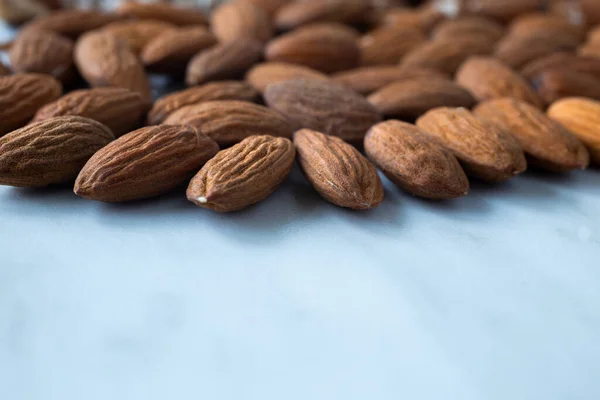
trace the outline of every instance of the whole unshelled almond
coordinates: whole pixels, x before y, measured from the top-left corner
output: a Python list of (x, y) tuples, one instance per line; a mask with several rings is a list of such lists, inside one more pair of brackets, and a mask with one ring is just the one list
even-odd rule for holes
[(376, 29), (362, 36), (359, 41), (359, 46), (361, 54), (361, 65), (367, 66), (376, 65), (395, 65), (409, 52), (422, 43), (426, 41), (426, 37), (423, 31), (419, 29), (393, 26), (385, 26)]
[(520, 15), (525, 13), (532, 12), (542, 9), (546, 3), (545, 0), (504, 0), (500, 1), (496, 0), (465, 0), (462, 4), (464, 13), (488, 17), (503, 22), (507, 22)]
[(109, 33), (99, 31), (85, 34), (78, 41), (75, 48), (75, 60), (80, 72), (92, 87), (98, 87), (109, 86), (126, 88), (139, 93), (146, 102), (151, 100), (149, 81), (142, 64), (127, 44)]
[(273, 35), (273, 31), (268, 13), (263, 9), (257, 6), (247, 2), (233, 1), (234, 2), (224, 3), (216, 8), (213, 12), (211, 18), (211, 29), (220, 42), (228, 42), (240, 39), (254, 39), (261, 42), (267, 42)]
[(188, 85), (195, 85), (204, 83), (213, 80), (219, 80), (234, 79), (239, 77), (260, 60), (262, 56), (262, 45), (258, 42), (251, 40), (240, 40), (216, 45), (200, 52), (189, 62), (186, 74), (186, 81)]
[(416, 77), (395, 82), (385, 86), (370, 95), (367, 100), (372, 104), (384, 115), (398, 117), (404, 119), (414, 119), (433, 108), (444, 106), (453, 107), (471, 107), (477, 102), (468, 91), (448, 79), (429, 77)]
[(261, 93), (264, 93), (268, 85), (288, 80), (304, 78), (306, 79), (327, 80), (328, 76), (320, 72), (305, 66), (279, 62), (265, 62), (254, 66), (245, 76), (246, 81)]
[(593, 163), (600, 165), (600, 101), (583, 98), (566, 98), (553, 103), (549, 108), (547, 112), (548, 116), (562, 125), (575, 135), (585, 144), (589, 151)]
[(191, 181), (187, 190), (187, 198), (199, 206), (221, 212), (228, 212), (241, 210), (266, 198), (284, 181), (292, 169), (295, 157), (295, 149), (290, 139), (262, 135), (249, 137), (232, 147), (221, 151), (205, 165)]
[(41, 187), (53, 184), (69, 183), (73, 181), (83, 166), (94, 153), (114, 139), (112, 132), (105, 126), (96, 121), (81, 117), (67, 116), (34, 123), (12, 132), (0, 138), (0, 184), (5, 185), (27, 187)]
[(517, 69), (521, 68), (528, 63), (532, 61), (556, 52), (565, 51), (574, 51), (579, 43), (571, 38), (549, 33), (549, 34), (530, 37), (526, 36), (510, 35), (505, 36), (497, 45), (494, 56), (506, 64)]
[(543, 72), (532, 80), (537, 92), (547, 105), (555, 101), (567, 97), (585, 97), (593, 99), (600, 100), (600, 79), (590, 74), (562, 69), (552, 69)]
[(18, 74), (0, 77), (0, 136), (5, 134), (26, 124), (34, 115), (38, 109), (60, 97), (62, 93), (62, 86), (57, 80), (48, 75), (28, 73), (30, 74)]
[(205, 102), (183, 107), (172, 113), (165, 119), (164, 124), (177, 124), (193, 126), (223, 146), (228, 146), (239, 142), (250, 136), (263, 134), (291, 138), (295, 126), (285, 117), (273, 109), (247, 102), (230, 100)]
[(107, 126), (115, 135), (119, 136), (132, 130), (140, 121), (145, 108), (145, 104), (140, 94), (121, 88), (97, 88), (73, 91), (53, 102), (46, 105), (38, 110), (32, 122), (43, 121), (52, 118), (62, 116), (80, 116), (95, 120)]
[(264, 95), (266, 103), (286, 116), (300, 127), (314, 130), (331, 135), (338, 136), (347, 141), (353, 142), (362, 140), (367, 130), (374, 124), (380, 121), (381, 117), (375, 108), (367, 102), (365, 98), (351, 90), (340, 85), (327, 81), (296, 79), (269, 85)]
[(189, 61), (198, 53), (216, 44), (216, 39), (210, 31), (204, 27), (199, 26), (197, 27), (186, 27), (172, 30), (162, 33), (149, 42), (144, 48), (141, 54), (141, 58), (145, 66), (150, 70), (156, 72), (174, 75), (178, 75), (184, 72)]
[(93, 30), (98, 29), (110, 23), (120, 20), (120, 16), (113, 14), (103, 13), (98, 11), (77, 9), (63, 10), (55, 11), (47, 15), (37, 18), (23, 27), (23, 30), (36, 30), (49, 31), (75, 39), (84, 33)]
[(189, 7), (180, 7), (172, 4), (162, 3), (142, 3), (134, 1), (127, 1), (116, 10), (117, 14), (126, 17), (132, 17), (140, 19), (151, 19), (160, 20), (181, 26), (192, 25), (207, 25), (207, 20), (203, 13), (198, 9), (194, 9)]
[(539, 108), (543, 106), (542, 102), (528, 82), (516, 72), (501, 62), (494, 58), (490, 57), (472, 57), (461, 66), (456, 75), (456, 80), (458, 84), (469, 90), (474, 97), (481, 101), (495, 98), (506, 97), (512, 97), (532, 104)]
[(327, 73), (337, 72), (357, 66), (360, 60), (360, 50), (358, 46), (358, 33), (350, 28), (339, 24), (329, 23), (321, 23), (303, 27), (283, 35), (270, 41), (265, 50), (265, 56), (268, 61), (284, 62), (303, 65)]
[(521, 73), (526, 79), (534, 79), (534, 78), (547, 70), (555, 70), (559, 69), (589, 74), (599, 79), (600, 79), (600, 59), (593, 57), (586, 56), (568, 53), (569, 52), (559, 52), (534, 60), (527, 64), (522, 68)]
[(504, 36), (505, 30), (503, 26), (497, 22), (489, 18), (474, 16), (465, 16), (441, 22), (436, 26), (431, 35), (433, 39), (446, 39), (460, 37), (486, 36), (491, 42), (496, 42)]
[(259, 7), (263, 9), (268, 13), (269, 17), (273, 17), (278, 10), (278, 9), (289, 2), (289, 0), (236, 0), (239, 2), (243, 2), (251, 4)]
[(358, 210), (375, 208), (383, 201), (384, 193), (382, 184), (375, 167), (355, 148), (341, 139), (308, 129), (301, 129), (294, 134), (294, 144), (296, 148), (298, 161), (306, 177), (318, 193), (329, 202), (339, 206)]
[(51, 32), (36, 30), (29, 30), (23, 32), (17, 36), (10, 49), (9, 54), (10, 62), (12, 70), (16, 72), (32, 72), (49, 74), (62, 81), (68, 80), (73, 74), (73, 42), (67, 38)]
[(505, 180), (525, 171), (527, 166), (523, 151), (514, 138), (496, 126), (479, 119), (472, 115), (466, 108), (443, 108), (432, 109), (417, 120), (417, 126), (437, 139), (439, 143), (449, 149), (461, 162), (467, 173), (484, 180), (496, 182)]
[(151, 40), (160, 35), (171, 30), (175, 29), (175, 25), (170, 23), (158, 20), (125, 20), (111, 23), (103, 28), (102, 31), (109, 33), (124, 41), (131, 49), (135, 54), (139, 54), (142, 50)]
[(362, 67), (337, 73), (331, 77), (334, 81), (347, 87), (361, 94), (367, 95), (393, 82), (420, 78), (443, 79), (448, 77), (440, 71), (429, 68), (405, 68), (397, 66), (373, 66), (371, 67)]
[(420, 197), (431, 199), (448, 199), (460, 197), (466, 195), (469, 190), (469, 182), (462, 168), (455, 157), (424, 132), (412, 124), (394, 120), (389, 120), (378, 124), (372, 127), (365, 138), (364, 146), (368, 157), (377, 165), (391, 181), (410, 193)]
[(47, 5), (37, 0), (25, 0), (9, 1), (5, 0), (0, 3), (0, 19), (1, 19), (9, 24), (14, 25), (19, 24), (32, 19), (38, 16), (47, 14), (50, 11)]
[(585, 35), (585, 28), (583, 24), (574, 24), (560, 16), (539, 12), (535, 12), (522, 15), (512, 21), (509, 31), (511, 35), (527, 37), (545, 36), (550, 32), (555, 35), (572, 38), (573, 42), (581, 42)]
[(259, 93), (247, 83), (236, 81), (222, 81), (220, 82), (214, 82), (172, 93), (157, 100), (154, 104), (148, 115), (148, 124), (153, 125), (162, 123), (166, 118), (174, 112), (186, 106), (217, 100), (237, 100), (251, 102), (257, 99)]
[(439, 23), (447, 18), (446, 13), (438, 7), (438, 4), (429, 2), (417, 8), (397, 7), (392, 7), (386, 10), (376, 22), (378, 26), (401, 26), (418, 28), (426, 32), (428, 32)]
[(578, 139), (557, 123), (548, 118), (541, 110), (529, 104), (513, 98), (503, 98), (481, 102), (473, 111), (476, 116), (496, 125), (513, 136), (517, 140), (528, 156), (532, 164), (554, 171), (567, 171), (573, 169), (582, 169), (588, 166), (589, 160), (589, 155), (585, 147)]
[(358, 23), (364, 21), (371, 7), (371, 2), (368, 0), (330, 0), (326, 1), (318, 0), (305, 0), (303, 1), (291, 1), (277, 10), (275, 17), (275, 24), (278, 30), (288, 30), (312, 23), (319, 22), (335, 22), (351, 24)]
[(163, 125), (142, 128), (124, 135), (103, 148), (91, 157), (79, 174), (75, 183), (74, 192), (78, 195), (88, 199), (106, 202), (122, 202), (148, 198), (166, 193), (184, 183), (203, 165), (219, 151), (218, 145), (193, 127)]

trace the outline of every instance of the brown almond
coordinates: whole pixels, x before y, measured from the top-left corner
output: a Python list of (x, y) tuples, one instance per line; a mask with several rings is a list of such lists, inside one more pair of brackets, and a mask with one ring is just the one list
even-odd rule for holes
[(574, 71), (569, 71), (562, 69), (546, 70), (532, 80), (536, 89), (541, 98), (548, 104), (565, 97), (585, 97), (593, 99), (600, 100), (600, 80), (592, 75)]
[(135, 54), (139, 54), (146, 45), (155, 38), (160, 35), (176, 28), (174, 24), (158, 20), (130, 20), (114, 22), (104, 27), (102, 31), (112, 34), (126, 43)]
[(444, 107), (431, 110), (417, 120), (417, 126), (434, 137), (441, 144), (451, 151), (461, 163), (467, 174), (488, 181), (496, 182), (505, 180), (525, 171), (527, 166), (523, 151), (514, 138), (494, 125), (477, 118), (464, 108), (448, 108)]
[(235, 81), (222, 81), (220, 82), (214, 82), (172, 93), (157, 100), (154, 104), (148, 115), (148, 124), (153, 125), (160, 124), (170, 115), (174, 112), (186, 106), (193, 105), (210, 101), (223, 100), (235, 100), (251, 102), (257, 99), (259, 93), (247, 83)]
[(289, 2), (289, 0), (236, 0), (237, 2), (241, 2), (248, 3), (261, 8), (267, 12), (270, 18), (274, 16), (277, 11), (283, 6)]
[(204, 83), (213, 80), (221, 80), (234, 79), (240, 77), (249, 69), (261, 59), (262, 53), (262, 45), (258, 42), (250, 40), (240, 40), (236, 41), (217, 45), (202, 51), (195, 56), (188, 64), (186, 75), (186, 81), (188, 85), (195, 85)]
[(359, 41), (359, 46), (361, 54), (361, 65), (365, 66), (382, 65), (395, 65), (408, 53), (420, 44), (426, 41), (426, 37), (423, 31), (419, 29), (393, 26), (391, 27), (384, 26), (376, 29), (362, 36)]
[(269, 85), (264, 95), (266, 103), (296, 123), (298, 127), (311, 129), (331, 135), (338, 136), (347, 141), (353, 142), (362, 140), (367, 130), (374, 124), (380, 121), (381, 117), (375, 108), (362, 96), (343, 86), (326, 81), (298, 79)]
[(230, 148), (221, 151), (205, 165), (191, 181), (187, 190), (187, 198), (199, 206), (221, 212), (239, 211), (268, 197), (286, 178), (292, 169), (295, 157), (295, 149), (290, 139), (262, 135), (250, 137)]
[(487, 38), (492, 42), (497, 42), (504, 36), (505, 30), (503, 26), (497, 22), (489, 18), (473, 16), (465, 16), (441, 22), (434, 29), (431, 36), (434, 39), (450, 39), (460, 37), (466, 37), (483, 36)]
[(586, 19), (589, 24), (600, 24), (600, 6), (596, 0), (579, 0), (579, 4), (584, 15), (585, 15)]
[(422, 78), (441, 79), (447, 78), (448, 76), (437, 70), (429, 68), (405, 68), (397, 66), (375, 66), (371, 67), (362, 67), (337, 73), (331, 77), (334, 81), (347, 87), (363, 95), (367, 95), (389, 84), (399, 81)]
[(81, 74), (92, 87), (102, 87), (106, 86), (126, 88), (139, 93), (145, 101), (151, 101), (151, 95), (149, 81), (144, 69), (137, 57), (125, 42), (105, 32), (97, 31), (84, 34), (78, 41), (75, 48), (75, 62)]
[(12, 132), (0, 138), (0, 184), (5, 185), (25, 187), (41, 187), (53, 184), (69, 183), (73, 181), (83, 166), (93, 154), (114, 139), (112, 132), (105, 126), (96, 121), (81, 117), (67, 116), (34, 123)]
[(531, 105), (513, 98), (503, 98), (481, 102), (473, 111), (476, 116), (496, 125), (513, 136), (519, 143), (533, 164), (552, 171), (566, 171), (574, 169), (585, 169), (589, 163), (589, 155), (585, 147), (578, 139), (557, 123), (548, 118), (542, 111)]
[(0, 3), (0, 18), (7, 23), (13, 25), (20, 24), (30, 20), (38, 16), (47, 14), (50, 11), (47, 5), (37, 0), (27, 0), (7, 1), (5, 0)]
[(264, 9), (246, 2), (234, 1), (232, 2), (224, 3), (216, 8), (213, 12), (211, 18), (211, 29), (220, 42), (228, 42), (240, 39), (253, 39), (263, 43), (269, 40), (273, 35), (273, 31), (268, 13)]
[(0, 76), (10, 75), (10, 72), (1, 61), (0, 63)]
[(507, 22), (522, 14), (536, 11), (541, 9), (545, 6), (546, 0), (504, 0), (500, 1), (496, 0), (465, 0), (463, 3), (463, 10), (468, 14), (473, 14), (490, 18), (503, 22)]
[(575, 42), (581, 42), (585, 35), (585, 27), (581, 24), (573, 24), (559, 16), (540, 12), (524, 14), (513, 20), (510, 26), (510, 34), (519, 36), (528, 37), (544, 36), (551, 32), (552, 34), (570, 38)]
[(550, 106), (547, 112), (548, 116), (562, 125), (575, 135), (585, 144), (589, 151), (593, 163), (600, 165), (600, 102), (596, 100), (581, 98), (566, 98), (557, 101)]
[(247, 102), (230, 100), (211, 101), (183, 107), (172, 113), (165, 119), (164, 124), (177, 124), (193, 126), (214, 140), (222, 146), (229, 146), (245, 139), (250, 136), (264, 134), (272, 136), (291, 138), (294, 131), (294, 126), (288, 119), (273, 109)]
[(301, 1), (291, 1), (281, 7), (275, 15), (275, 24), (278, 30), (289, 30), (305, 25), (317, 22), (336, 22), (350, 24), (363, 22), (371, 7), (370, 1), (366, 0), (330, 0), (326, 1), (318, 0), (305, 0)]
[(476, 102), (472, 95), (462, 87), (447, 79), (428, 77), (419, 77), (411, 79), (407, 79), (392, 83), (376, 91), (368, 97), (368, 101), (376, 107), (383, 115), (412, 120), (433, 108), (444, 106), (453, 107), (472, 107)]
[(358, 65), (360, 58), (360, 52), (357, 41), (359, 36), (356, 31), (339, 24), (327, 23), (322, 23), (303, 27), (274, 39), (268, 44), (265, 50), (265, 58), (269, 61), (283, 62), (303, 65), (326, 73), (330, 73), (352, 68)]
[(552, 70), (561, 69), (590, 74), (600, 79), (600, 59), (586, 56), (573, 54), (565, 52), (559, 52), (531, 61), (522, 68), (521, 73), (524, 77), (530, 80), (547, 70)]
[(383, 201), (384, 193), (382, 184), (376, 169), (356, 148), (339, 138), (307, 129), (301, 129), (294, 134), (294, 144), (296, 148), (298, 162), (308, 180), (319, 194), (328, 201), (339, 206), (359, 210), (375, 208)]
[(592, 42), (588, 42), (578, 48), (577, 53), (578, 54), (582, 56), (597, 58), (600, 58), (600, 43)]
[(364, 146), (367, 155), (390, 180), (411, 194), (421, 197), (435, 200), (456, 198), (466, 195), (469, 190), (469, 182), (462, 168), (455, 157), (427, 134), (412, 124), (393, 120), (389, 120), (378, 124), (372, 127), (365, 138)]
[(429, 2), (419, 7), (414, 9), (403, 7), (392, 7), (385, 12), (378, 22), (378, 26), (400, 26), (417, 28), (423, 30), (424, 32), (428, 32), (439, 23), (447, 18), (446, 13), (442, 10), (440, 10), (437, 4)]
[(59, 10), (35, 19), (23, 27), (23, 30), (33, 30), (50, 31), (74, 39), (86, 32), (98, 29), (113, 22), (120, 20), (120, 16), (114, 14), (104, 13), (99, 11), (76, 9), (66, 9), (64, 10)]
[(181, 26), (194, 25), (207, 25), (207, 19), (200, 10), (189, 7), (181, 7), (176, 5), (164, 3), (142, 3), (135, 1), (127, 1), (119, 7), (116, 11), (118, 15), (126, 17), (132, 17), (140, 19), (151, 19), (160, 20)]
[(304, 78), (318, 80), (327, 80), (328, 76), (311, 68), (299, 65), (279, 62), (265, 62), (254, 66), (245, 76), (246, 81), (261, 93), (264, 93), (268, 85), (288, 80)]
[(130, 131), (141, 122), (141, 118), (146, 106), (140, 94), (121, 88), (97, 88), (73, 91), (46, 105), (38, 110), (32, 122), (42, 121), (61, 116), (80, 116), (95, 120), (107, 126), (117, 137)]
[(200, 26), (196, 27), (185, 27), (168, 31), (161, 34), (156, 37), (147, 44), (142, 51), (141, 56), (142, 61), (149, 70), (155, 72), (173, 75), (178, 75), (184, 72), (191, 59), (198, 53), (216, 44), (216, 39), (210, 31), (204, 27)]
[(217, 153), (219, 149), (217, 144), (194, 128), (189, 126), (178, 126), (160, 125), (162, 126), (145, 127), (129, 133), (112, 142), (92, 156), (79, 173), (73, 191), (79, 196), (92, 200), (107, 202), (123, 202), (148, 198), (167, 193), (184, 183), (203, 165)]
[(481, 101), (495, 98), (506, 97), (511, 97), (522, 100), (541, 108), (543, 105), (541, 100), (526, 80), (515, 71), (506, 65), (494, 58), (490, 57), (472, 57), (461, 66), (456, 75), (456, 82), (460, 85), (468, 90), (477, 99)]
[(28, 73), (29, 74), (17, 74), (9, 76), (0, 77), (0, 136), (12, 131), (25, 125), (34, 116), (38, 109), (60, 97), (62, 93), (62, 87), (60, 83), (49, 75)]
[(549, 33), (548, 35), (531, 37), (514, 35), (507, 35), (498, 43), (494, 53), (494, 56), (506, 64), (514, 68), (519, 69), (529, 62), (551, 54), (556, 52), (567, 51), (573, 51), (579, 43), (571, 38)]

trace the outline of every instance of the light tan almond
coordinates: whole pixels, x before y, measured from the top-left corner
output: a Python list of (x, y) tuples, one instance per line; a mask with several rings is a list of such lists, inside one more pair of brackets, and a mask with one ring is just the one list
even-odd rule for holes
[(419, 29), (393, 26), (386, 26), (376, 29), (362, 36), (359, 41), (359, 45), (361, 54), (361, 65), (365, 66), (380, 65), (395, 65), (408, 53), (422, 43), (426, 41), (426, 37), (423, 31)]
[(223, 3), (214, 10), (211, 17), (211, 29), (220, 42), (229, 42), (241, 39), (253, 39), (263, 43), (269, 40), (273, 35), (273, 31), (268, 13), (263, 9), (248, 2), (232, 1), (233, 2)]
[(160, 20), (181, 26), (194, 25), (206, 25), (208, 21), (201, 10), (188, 7), (181, 7), (176, 5), (164, 3), (141, 3), (137, 1), (127, 1), (120, 6), (116, 11), (118, 15), (126, 17), (132, 17), (140, 19), (153, 19)]
[(318, 80), (327, 80), (328, 76), (323, 73), (304, 66), (279, 62), (265, 62), (254, 66), (246, 75), (245, 79), (250, 85), (263, 94), (268, 85), (288, 80), (304, 78)]

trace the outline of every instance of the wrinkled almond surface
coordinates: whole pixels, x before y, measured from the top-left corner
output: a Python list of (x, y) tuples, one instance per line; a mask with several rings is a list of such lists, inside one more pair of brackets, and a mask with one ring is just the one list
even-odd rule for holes
[(264, 93), (268, 85), (288, 80), (304, 78), (308, 79), (327, 80), (328, 76), (323, 73), (304, 66), (279, 62), (268, 62), (255, 65), (246, 75), (245, 78), (258, 92)]

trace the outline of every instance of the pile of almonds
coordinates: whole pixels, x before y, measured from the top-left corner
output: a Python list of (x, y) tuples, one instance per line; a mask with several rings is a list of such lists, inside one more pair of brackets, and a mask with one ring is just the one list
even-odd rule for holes
[[(192, 203), (221, 212), (241, 210), (268, 197), (287, 177), (297, 160), (307, 180), (324, 199), (343, 208), (370, 209), (383, 202), (384, 192), (377, 169), (406, 192), (428, 199), (449, 199), (467, 195), (471, 178), (498, 183), (522, 173), (530, 166), (556, 172), (587, 168), (590, 163), (600, 164), (600, 2), (596, 0), (432, 0), (413, 7), (400, 0), (235, 0), (217, 5), (209, 13), (166, 3), (126, 2), (111, 13), (78, 9), (58, 9), (23, 24), (13, 42), (3, 45), (11, 64), (0, 68), (0, 184), (25, 187), (73, 184), (75, 193), (83, 198), (108, 202), (124, 202), (161, 195), (188, 183), (187, 196)], [(160, 74), (189, 87), (154, 100), (149, 75)]]

